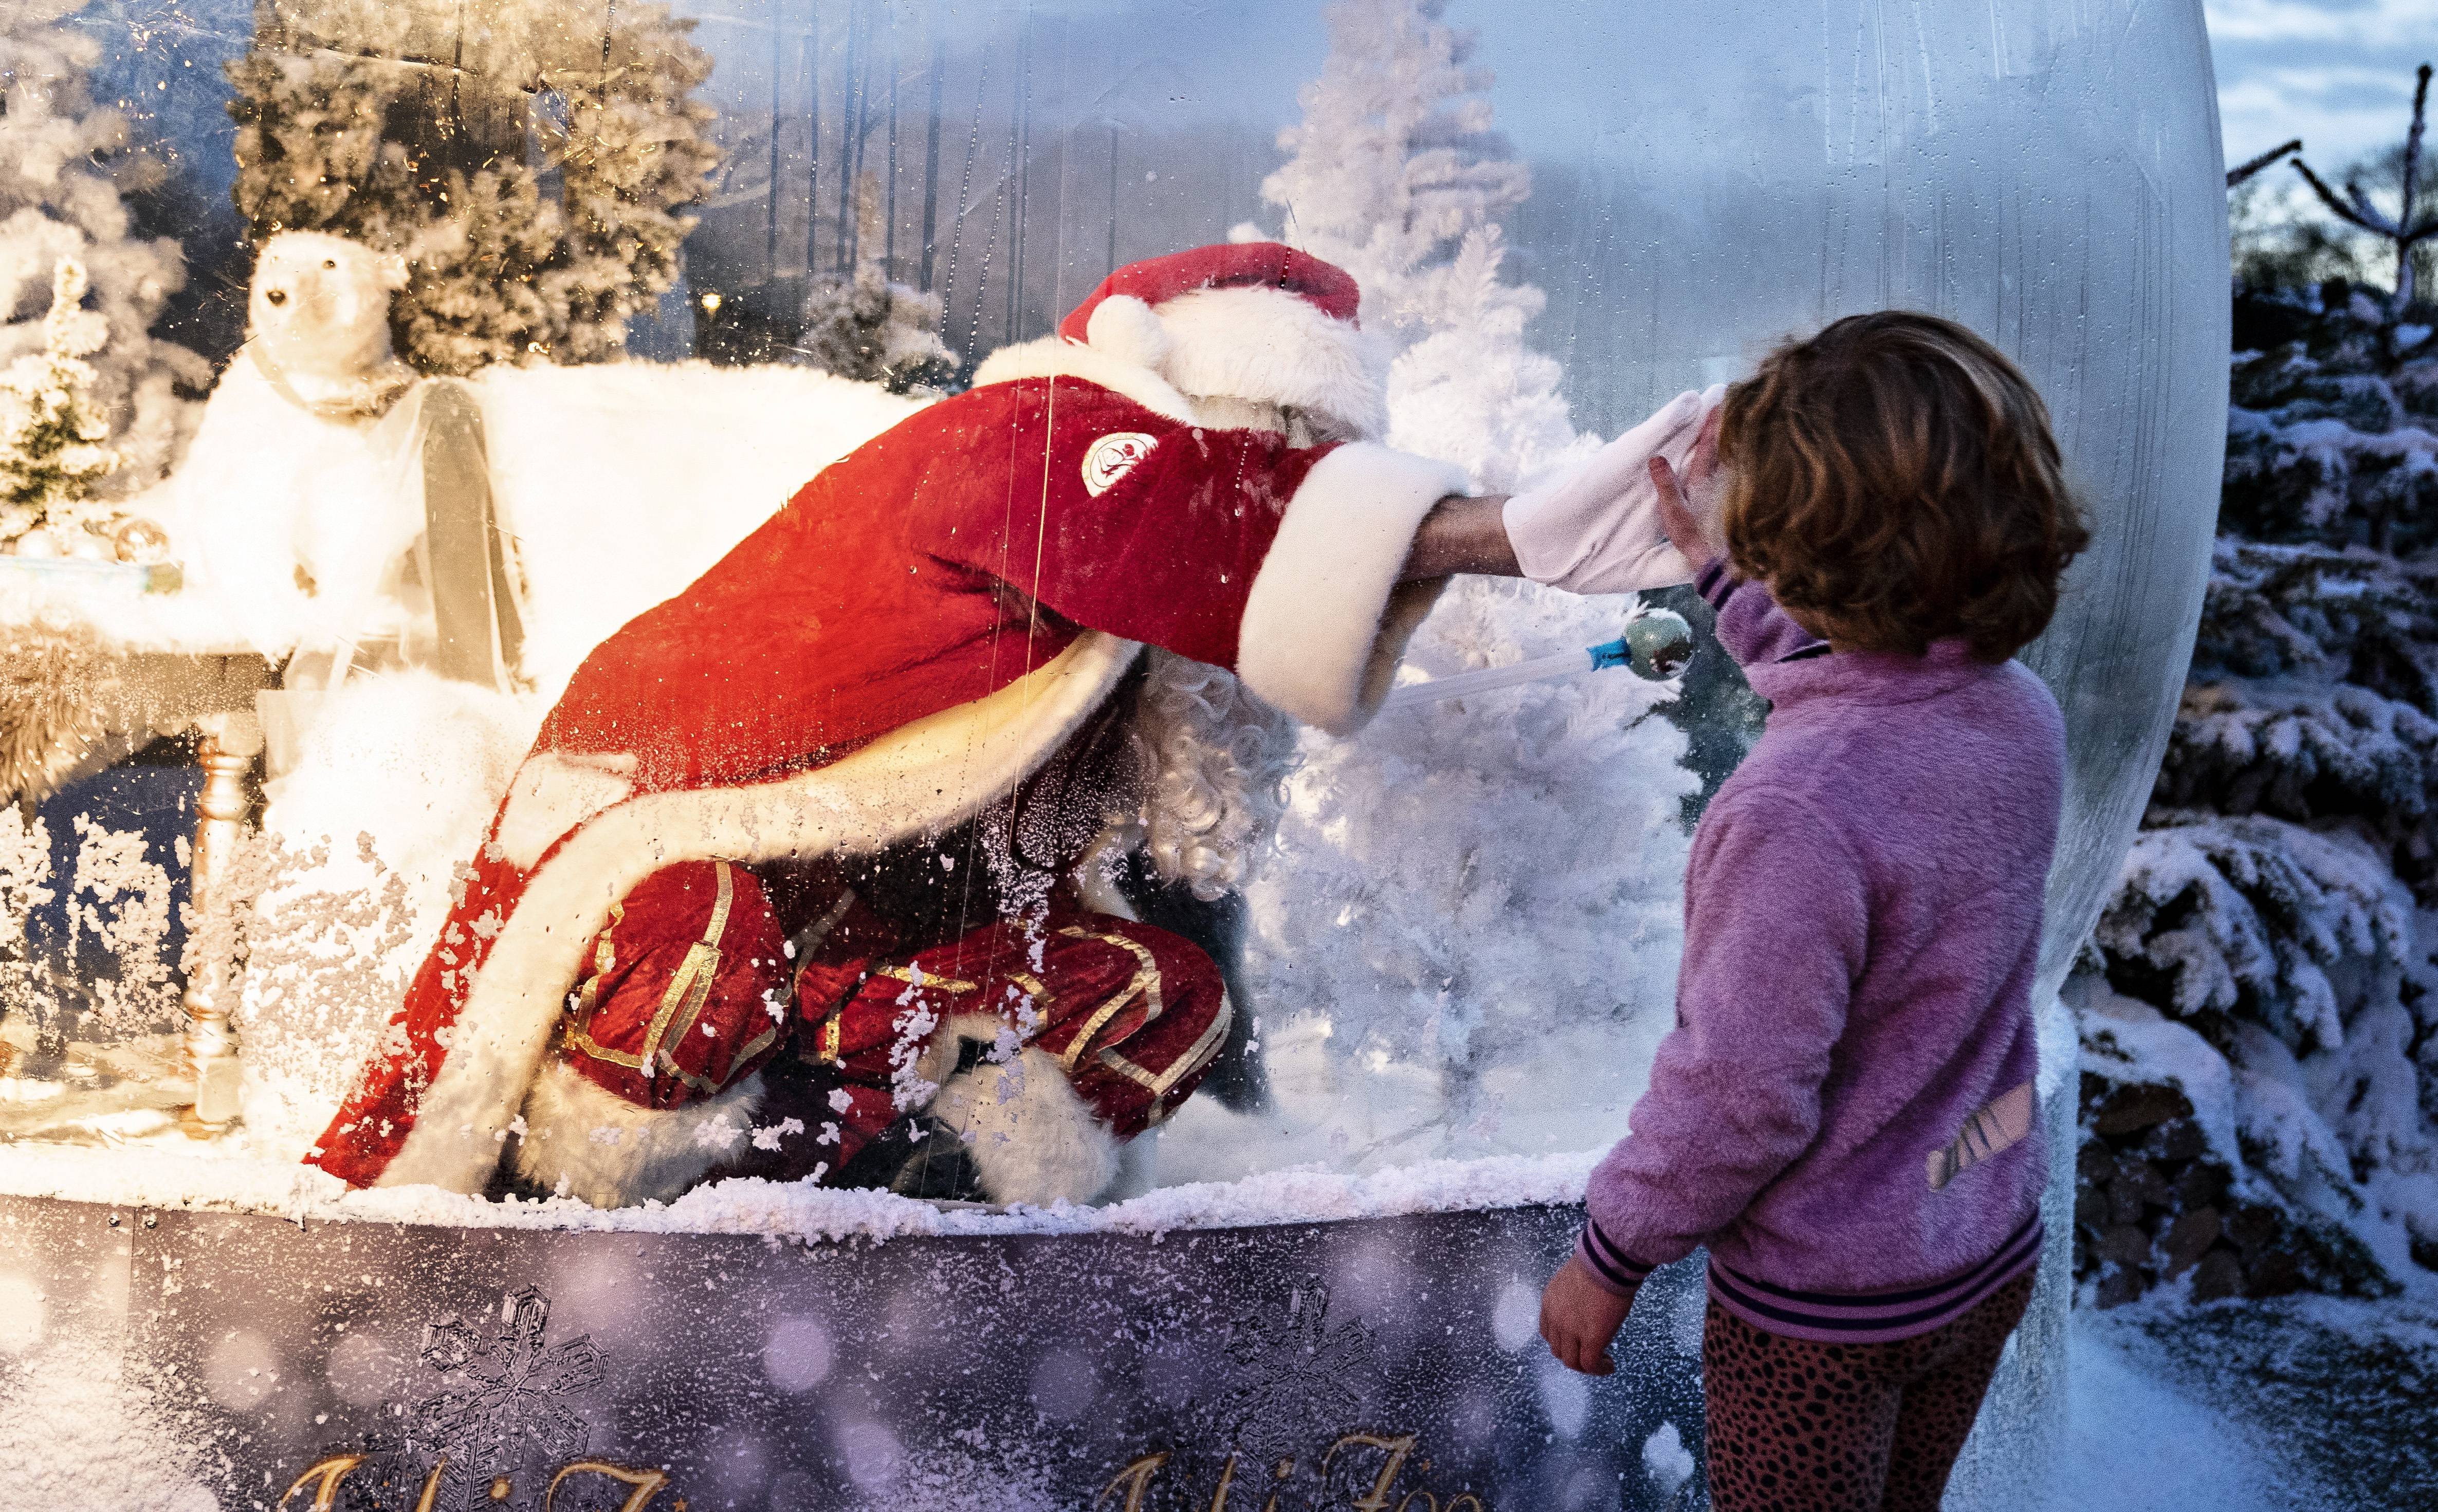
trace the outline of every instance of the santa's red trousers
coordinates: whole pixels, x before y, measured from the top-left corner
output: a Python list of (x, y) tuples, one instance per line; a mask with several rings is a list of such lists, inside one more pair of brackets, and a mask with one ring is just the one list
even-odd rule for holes
[(557, 1052), (577, 1074), (636, 1106), (669, 1109), (717, 1094), (756, 1070), (791, 1056), (823, 1091), (816, 1114), (785, 1140), (800, 1156), (750, 1162), (756, 1173), (836, 1175), (901, 1114), (921, 1108), (959, 1062), (1009, 1061), (1028, 1047), (1051, 1056), (1084, 1101), (1119, 1139), (1137, 1134), (1182, 1103), (1210, 1066), (1228, 1029), (1222, 979), (1210, 958), (1185, 939), (1133, 921), (1087, 911), (1060, 890), (1034, 916), (912, 938), (820, 869), (779, 872), (712, 860), (662, 868), (627, 893), (593, 942), (563, 1023)]

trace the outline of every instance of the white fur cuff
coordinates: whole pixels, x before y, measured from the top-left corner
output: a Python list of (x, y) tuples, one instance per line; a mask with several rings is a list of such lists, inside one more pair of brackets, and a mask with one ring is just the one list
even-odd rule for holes
[(514, 1168), (525, 1180), (604, 1209), (674, 1199), (742, 1147), (764, 1092), (758, 1071), (710, 1099), (667, 1111), (639, 1107), (596, 1085), (554, 1057), (536, 1077), (523, 1104), (524, 1128), (511, 1153)]
[(966, 1142), (979, 1169), (984, 1191), (993, 1202), (1045, 1205), (1054, 1202), (1088, 1203), (1107, 1188), (1118, 1174), (1122, 1143), (1075, 1091), (1055, 1057), (1028, 1046), (1004, 1065), (986, 1062), (947, 1081), (929, 1110)]
[(571, 755), (546, 751), (528, 758), (514, 778), (492, 843), (513, 867), (532, 870), (551, 845), (574, 828), (626, 799), (632, 791), (636, 759), (630, 753), (611, 756)]
[(1298, 719), (1337, 735), (1349, 734), (1366, 723), (1384, 696), (1407, 638), (1439, 592), (1440, 583), (1398, 584), (1419, 524), (1440, 498), (1466, 491), (1470, 480), (1455, 466), (1369, 443), (1340, 447), (1313, 467), (1292, 500), (1248, 594), (1235, 672), (1258, 695)]

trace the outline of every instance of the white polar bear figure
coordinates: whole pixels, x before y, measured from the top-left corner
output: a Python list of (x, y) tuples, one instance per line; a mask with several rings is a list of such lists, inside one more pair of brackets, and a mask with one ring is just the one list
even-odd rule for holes
[(411, 497), (411, 417), (394, 404), (415, 379), (391, 351), (389, 295), (407, 281), (404, 260), (324, 233), (292, 232), (274, 236), (260, 250), (249, 297), (248, 339), (213, 389), (186, 461), (164, 486), (172, 541), (195, 590), (211, 595), (247, 639), (268, 655), (397, 631), (409, 607), (397, 603), (398, 562), (420, 525), (420, 500)]

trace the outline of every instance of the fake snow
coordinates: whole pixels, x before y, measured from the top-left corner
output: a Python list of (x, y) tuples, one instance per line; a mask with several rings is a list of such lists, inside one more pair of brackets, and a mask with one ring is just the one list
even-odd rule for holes
[(146, 1382), (128, 1379), (123, 1352), (79, 1330), (60, 1330), (60, 1337), (22, 1351), (0, 1348), (0, 1467), (7, 1467), (11, 1499), (17, 1505), (98, 1512), (219, 1512), (221, 1502), (190, 1473), (192, 1455), (158, 1392)]
[(422, 1186), (353, 1190), (315, 1167), (150, 1144), (137, 1155), (122, 1149), (0, 1145), (0, 1194), (63, 1199), (132, 1208), (245, 1211), (298, 1222), (418, 1222), (468, 1227), (631, 1232), (750, 1234), (826, 1241), (930, 1236), (1116, 1233), (1155, 1236), (1179, 1231), (1578, 1203), (1599, 1152), (1420, 1163), (1361, 1175), (1306, 1168), (1268, 1171), (1226, 1184), (1197, 1183), (1164, 1187), (1104, 1206), (987, 1207), (915, 1201), (882, 1190), (847, 1190), (741, 1178), (698, 1187), (669, 1203), (602, 1211), (569, 1199), (494, 1202)]
[(1664, 1497), (1670, 1497), (1695, 1471), (1695, 1463), (1675, 1423), (1669, 1422), (1651, 1434), (1643, 1445), (1642, 1456), (1645, 1467)]

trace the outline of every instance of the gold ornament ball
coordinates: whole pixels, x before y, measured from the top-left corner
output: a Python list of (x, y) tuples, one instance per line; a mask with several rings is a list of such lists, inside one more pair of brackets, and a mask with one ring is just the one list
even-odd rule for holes
[(139, 517), (131, 517), (118, 522), (110, 533), (110, 538), (119, 561), (141, 564), (153, 564), (165, 561), (168, 558), (169, 538), (166, 529), (155, 521)]

